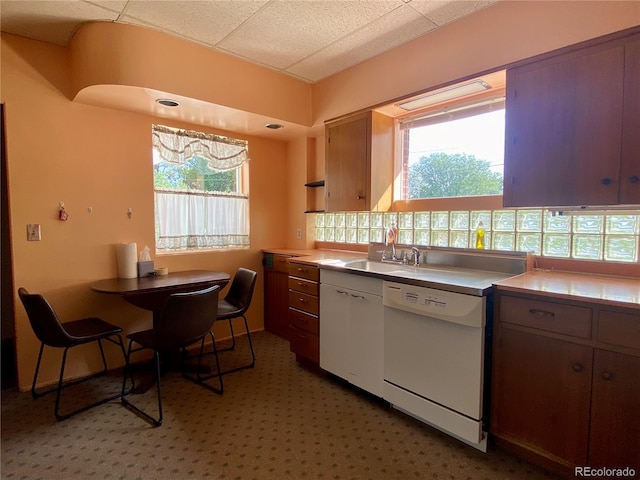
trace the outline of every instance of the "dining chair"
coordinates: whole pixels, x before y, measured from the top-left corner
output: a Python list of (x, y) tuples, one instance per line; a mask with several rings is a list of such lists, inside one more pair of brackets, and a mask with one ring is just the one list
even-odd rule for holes
[(257, 272), (242, 267), (237, 270), (229, 290), (225, 297), (218, 302), (217, 320), (228, 320), (231, 334), (232, 343), (229, 347), (217, 350), (217, 352), (223, 352), (235, 349), (236, 344), (236, 340), (233, 327), (233, 320), (236, 318), (242, 318), (244, 322), (244, 326), (252, 359), (250, 363), (227, 370), (222, 372), (223, 375), (240, 370), (254, 367), (255, 363), (255, 356), (250, 333), (246, 316), (245, 314), (250, 306), (252, 299), (257, 277)]
[[(196, 375), (187, 374), (184, 363), (181, 364), (183, 377), (195, 382), (219, 394), (223, 394), (223, 385), (217, 353), (213, 342), (217, 374), (201, 375), (205, 338), (209, 333), (212, 337), (211, 330), (216, 320), (218, 305), (218, 296), (220, 287), (216, 285), (199, 291), (175, 293), (168, 296), (152, 329), (131, 333), (126, 337), (129, 341), (127, 353), (127, 365), (130, 370), (131, 353), (146, 349), (153, 350), (155, 359), (158, 412), (157, 418), (139, 408), (126, 398), (125, 388), (127, 373), (123, 376), (121, 403), (154, 426), (159, 427), (162, 423), (163, 417), (161, 387), (161, 354), (181, 350), (200, 341), (200, 352), (198, 356), (198, 367)], [(211, 377), (216, 377), (220, 380), (218, 388), (206, 383)], [(134, 343), (139, 346), (133, 348)]]
[[(120, 397), (121, 393), (112, 395), (76, 409), (64, 414), (59, 413), (62, 389), (66, 388), (107, 373), (107, 364), (102, 343), (103, 339), (119, 346), (126, 363), (126, 356), (122, 339), (120, 335), (122, 328), (111, 324), (99, 318), (90, 317), (63, 323), (59, 319), (54, 310), (45, 298), (39, 294), (31, 294), (25, 288), (19, 287), (18, 294), (25, 309), (32, 328), (36, 336), (41, 343), (31, 389), (32, 398), (36, 399), (55, 391), (56, 395), (54, 414), (57, 420), (63, 420), (89, 409)], [(97, 341), (99, 347), (104, 369), (97, 374), (81, 378), (64, 384), (64, 374), (68, 350), (73, 347)], [(49, 347), (64, 348), (58, 382), (55, 387), (36, 392), (36, 385), (45, 345)]]

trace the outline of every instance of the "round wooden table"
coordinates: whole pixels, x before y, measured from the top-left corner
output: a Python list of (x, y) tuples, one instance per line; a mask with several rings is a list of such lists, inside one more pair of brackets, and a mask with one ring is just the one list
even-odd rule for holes
[(91, 285), (92, 290), (99, 293), (118, 295), (130, 303), (140, 308), (153, 311), (154, 325), (160, 313), (167, 297), (174, 293), (195, 291), (207, 288), (214, 285), (218, 285), (222, 288), (230, 282), (230, 275), (225, 272), (202, 270), (186, 271), (172, 272), (166, 275), (158, 276), (150, 276), (130, 279), (118, 278), (99, 280)]

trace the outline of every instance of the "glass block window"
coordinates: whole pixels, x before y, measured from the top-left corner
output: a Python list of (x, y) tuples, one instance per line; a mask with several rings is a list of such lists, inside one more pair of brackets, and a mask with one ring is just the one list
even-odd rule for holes
[(640, 240), (640, 210), (635, 214), (552, 216), (549, 210), (517, 210), (406, 212), (348, 212), (316, 214), (315, 223), (316, 241), (356, 244), (380, 243), (384, 241), (385, 228), (392, 226), (398, 228), (399, 243), (423, 246), (433, 246), (471, 248), (475, 245), (476, 228), (481, 220), (485, 231), (485, 243), (490, 249), (506, 251), (531, 251), (538, 256), (584, 260), (633, 263), (639, 261)]

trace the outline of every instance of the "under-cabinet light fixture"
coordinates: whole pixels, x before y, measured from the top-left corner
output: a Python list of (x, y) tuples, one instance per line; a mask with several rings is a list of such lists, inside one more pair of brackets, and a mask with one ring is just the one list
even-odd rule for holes
[(401, 103), (396, 104), (396, 106), (405, 110), (409, 111), (462, 97), (489, 89), (491, 86), (482, 80), (475, 80), (470, 82), (454, 85), (438, 91), (428, 93), (420, 97)]

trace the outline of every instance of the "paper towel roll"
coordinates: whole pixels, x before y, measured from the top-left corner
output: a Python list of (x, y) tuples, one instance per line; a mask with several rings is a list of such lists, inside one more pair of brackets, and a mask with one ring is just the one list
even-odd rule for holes
[(118, 278), (137, 278), (137, 244), (135, 243), (122, 243), (117, 246), (117, 258)]

